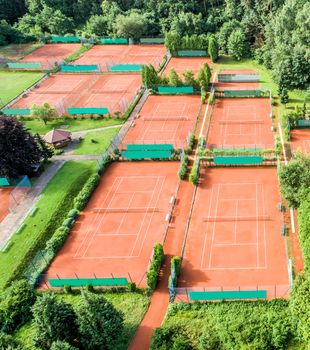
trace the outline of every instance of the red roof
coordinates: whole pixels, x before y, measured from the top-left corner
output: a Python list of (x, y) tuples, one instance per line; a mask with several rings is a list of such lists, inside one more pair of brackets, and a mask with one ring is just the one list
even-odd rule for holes
[(64, 130), (54, 129), (50, 131), (44, 136), (44, 139), (46, 142), (51, 144), (60, 142), (65, 141), (71, 138), (71, 132), (66, 131)]

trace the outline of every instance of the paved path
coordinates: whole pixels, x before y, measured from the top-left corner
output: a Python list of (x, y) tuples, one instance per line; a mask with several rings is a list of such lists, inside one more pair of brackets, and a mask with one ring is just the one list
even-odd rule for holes
[(28, 214), (34, 207), (38, 201), (42, 192), (48, 183), (55, 175), (65, 162), (64, 160), (55, 160), (44, 172), (38, 179), (35, 184), (28, 193), (25, 198), (19, 206), (14, 211), (7, 215), (5, 219), (0, 223), (0, 249), (2, 249), (20, 226)]
[(61, 155), (53, 156), (52, 159), (52, 161), (57, 160), (69, 161), (74, 160), (78, 161), (81, 160), (97, 160), (101, 159), (101, 155), (85, 155), (67, 154), (63, 154)]

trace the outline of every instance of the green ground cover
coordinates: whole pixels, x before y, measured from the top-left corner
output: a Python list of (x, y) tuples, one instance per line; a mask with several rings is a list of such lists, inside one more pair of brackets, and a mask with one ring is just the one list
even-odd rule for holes
[[(105, 298), (112, 302), (112, 303), (116, 308), (124, 313), (125, 318), (124, 327), (124, 331), (113, 350), (127, 350), (129, 344), (147, 309), (150, 299), (148, 296), (138, 293), (107, 293), (109, 292), (103, 294)], [(15, 336), (23, 345), (25, 350), (34, 350), (33, 341), (35, 330), (33, 326), (30, 322), (19, 329), (15, 335)], [(79, 294), (69, 295), (67, 294), (57, 293), (58, 298), (70, 304), (74, 307), (78, 304), (80, 298)]]
[(8, 72), (0, 71), (0, 107), (1, 107), (20, 94), (21, 92), (29, 87), (41, 78), (43, 75), (42, 73), (34, 72)]
[(42, 43), (28, 43), (24, 44), (12, 44), (4, 46), (0, 46), (0, 57), (2, 57), (14, 59), (20, 59), (43, 45)]
[(76, 149), (74, 150), (74, 154), (82, 155), (83, 154), (91, 155), (102, 154), (109, 146), (114, 136), (119, 132), (120, 128), (112, 128), (109, 129), (87, 133), (83, 138), (83, 139)]
[(43, 192), (39, 201), (36, 206), (37, 210), (32, 214), (30, 213), (25, 220), (22, 229), (12, 237), (10, 245), (6, 252), (0, 252), (0, 290), (13, 278), (20, 278), (26, 269), (39, 248), (44, 247), (47, 240), (54, 232), (62, 222), (73, 204), (73, 200), (90, 176), (96, 172), (96, 162), (92, 161), (70, 161), (63, 166), (49, 183)]
[(49, 122), (45, 125), (43, 121), (40, 119), (25, 120), (25, 118), (19, 118), (29, 130), (34, 133), (44, 134), (51, 130), (55, 128), (62, 128), (62, 126), (66, 126), (64, 129), (72, 132), (105, 127), (107, 126), (120, 125), (124, 123), (125, 119), (121, 118), (109, 118), (99, 119), (83, 118), (85, 119), (79, 118), (75, 118), (57, 118), (55, 121)]

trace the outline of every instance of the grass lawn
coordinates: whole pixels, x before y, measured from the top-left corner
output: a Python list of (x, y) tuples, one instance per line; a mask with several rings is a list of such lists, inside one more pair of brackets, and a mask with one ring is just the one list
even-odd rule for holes
[[(124, 323), (124, 331), (121, 337), (113, 348), (113, 350), (127, 350), (130, 342), (147, 309), (150, 298), (139, 293), (103, 293), (104, 297), (110, 301), (116, 308), (124, 313), (125, 322)], [(24, 326), (15, 334), (15, 338), (22, 342), (25, 350), (36, 349), (32, 346), (35, 330), (32, 324), (29, 323)], [(71, 304), (74, 308), (78, 303), (80, 298), (79, 294), (75, 295), (68, 295), (60, 293), (57, 293), (59, 299)]]
[(0, 46), (0, 56), (13, 59), (20, 59), (22, 58), (36, 49), (42, 46), (44, 44), (38, 43), (28, 43), (24, 44), (12, 44), (4, 46)]
[(43, 121), (39, 119), (28, 120), (24, 121), (23, 118), (20, 119), (28, 129), (34, 133), (44, 134), (51, 130), (55, 128), (60, 128), (63, 126), (68, 126), (64, 129), (72, 132), (105, 127), (107, 126), (120, 125), (124, 123), (125, 119), (123, 118), (111, 118), (101, 119), (97, 120), (88, 118), (83, 119), (79, 118), (76, 119), (72, 118), (59, 118), (52, 122), (48, 122), (46, 126)]
[[(258, 64), (252, 59), (246, 59), (239, 61), (237, 61), (229, 57), (221, 57), (217, 63), (217, 67), (218, 71), (221, 69), (251, 69), (255, 70), (259, 72), (261, 81), (260, 82), (262, 89), (267, 89), (271, 88), (274, 97), (278, 95), (278, 86), (273, 80), (272, 76), (271, 71), (267, 69), (263, 66)], [(289, 92), (289, 103), (285, 106), (278, 102), (277, 106), (275, 106), (276, 110), (280, 117), (285, 114), (294, 109), (294, 106), (297, 104), (301, 106), (304, 102), (306, 95), (306, 91), (302, 90), (294, 90)]]
[(119, 132), (120, 128), (116, 127), (118, 128), (114, 128), (98, 131), (88, 133), (84, 136), (83, 140), (74, 151), (74, 154), (83, 155), (81, 154), (93, 155), (100, 154), (104, 152), (109, 146), (114, 136)]
[(34, 72), (6, 72), (0, 71), (0, 107), (1, 107), (20, 94), (21, 92), (29, 87), (41, 78), (43, 75), (42, 73)]
[(39, 201), (36, 206), (37, 210), (31, 215), (31, 212), (25, 220), (22, 229), (12, 237), (11, 244), (6, 252), (0, 252), (0, 288), (1, 290), (12, 277), (17, 278), (24, 273), (39, 247), (44, 247), (46, 241), (54, 232), (63, 220), (72, 206), (73, 200), (91, 174), (95, 173), (96, 167), (96, 162), (92, 161), (70, 161), (63, 166), (49, 183), (43, 192)]

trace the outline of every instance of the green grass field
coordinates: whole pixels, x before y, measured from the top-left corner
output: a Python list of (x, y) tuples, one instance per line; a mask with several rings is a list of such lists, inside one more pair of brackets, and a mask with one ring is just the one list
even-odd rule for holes
[(32, 72), (6, 72), (0, 71), (0, 107), (1, 107), (20, 94), (21, 92), (29, 87), (41, 78), (43, 75), (42, 73)]
[[(57, 228), (62, 222), (73, 203), (73, 199), (83, 186), (91, 174), (95, 172), (96, 166), (96, 162), (92, 161), (70, 161), (63, 166), (49, 183), (43, 192), (39, 201), (36, 206), (38, 209), (33, 215), (29, 214), (25, 220), (24, 225), (21, 231), (12, 237), (11, 244), (6, 252), (0, 252), (0, 290), (8, 282), (16, 270), (21, 268), (21, 265), (28, 253), (36, 247), (38, 242), (44, 246), (47, 238), (44, 232), (48, 224), (52, 224), (51, 231), (47, 233), (51, 236), (54, 232), (52, 230)], [(53, 216), (57, 210), (58, 214), (57, 219)], [(26, 264), (25, 270), (29, 264)], [(61, 208), (58, 207), (61, 203)], [(63, 210), (59, 213), (60, 209)]]
[[(124, 313), (125, 320), (124, 325), (124, 331), (121, 337), (113, 348), (113, 350), (127, 350), (130, 342), (147, 309), (150, 298), (139, 293), (103, 293), (104, 297), (110, 301), (116, 308)], [(19, 340), (23, 345), (25, 350), (34, 350), (33, 341), (35, 330), (32, 324), (29, 323), (19, 329), (15, 335), (15, 338)], [(75, 307), (79, 301), (80, 297), (79, 295), (68, 295), (61, 293), (57, 294), (58, 298), (70, 304)]]
[(81, 155), (83, 154), (90, 155), (102, 154), (109, 146), (114, 136), (119, 132), (120, 128), (112, 128), (110, 129), (92, 132), (87, 133), (84, 137), (83, 140), (74, 151), (74, 154)]
[(58, 118), (55, 121), (49, 122), (45, 125), (43, 121), (39, 119), (28, 120), (24, 120), (22, 118), (20, 119), (29, 130), (34, 133), (38, 133), (42, 135), (53, 129), (57, 128), (61, 128), (62, 126), (66, 126), (65, 130), (71, 131), (72, 132), (105, 127), (107, 126), (120, 125), (124, 123), (125, 119), (121, 118), (115, 118), (97, 119), (99, 120), (87, 118), (83, 119), (79, 118)]

